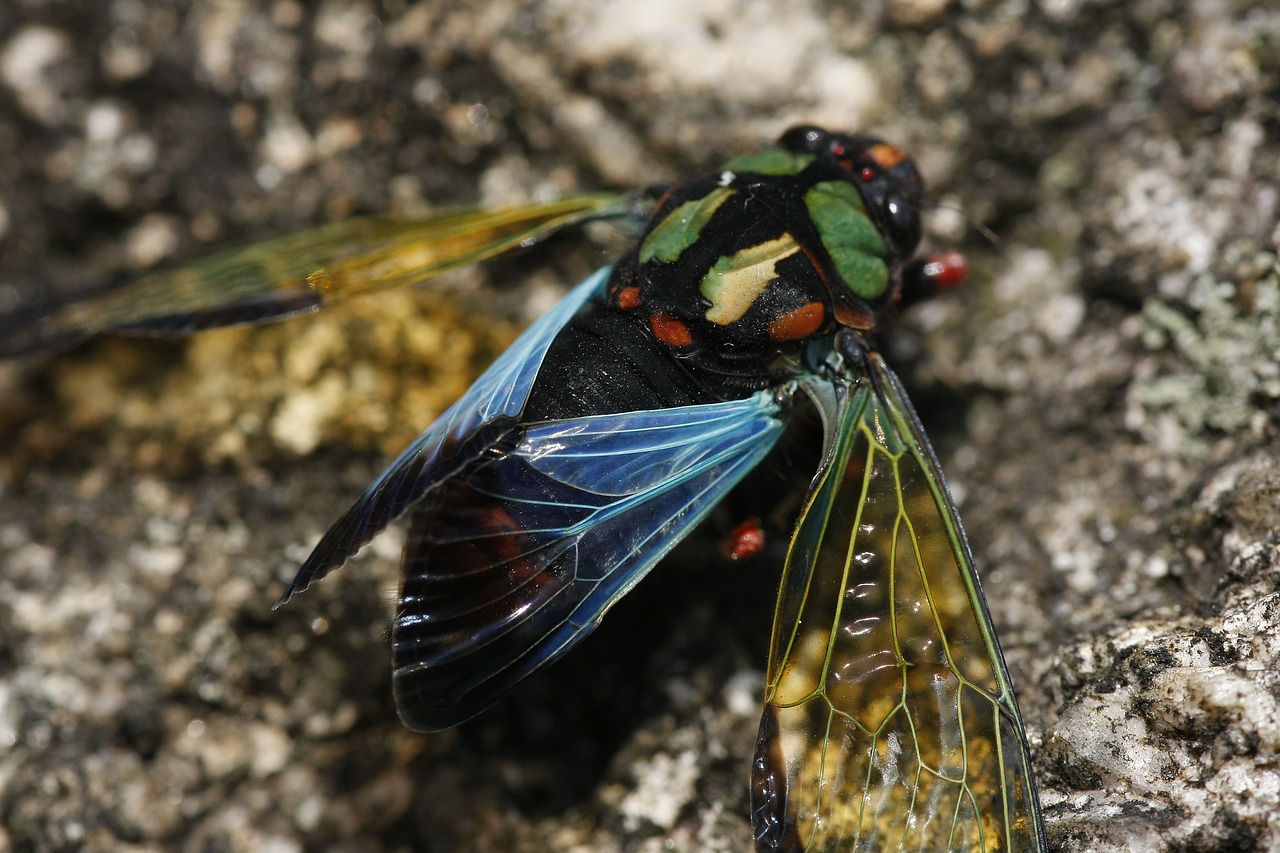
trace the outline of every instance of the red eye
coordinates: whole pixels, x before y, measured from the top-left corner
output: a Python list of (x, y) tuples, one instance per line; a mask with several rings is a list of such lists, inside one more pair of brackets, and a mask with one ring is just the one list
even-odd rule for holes
[(865, 182), (871, 182), (876, 176), (876, 172), (872, 167), (866, 166), (859, 171), (859, 179)]
[(844, 156), (847, 150), (846, 145), (837, 143), (832, 146), (831, 153), (834, 157), (838, 159)]

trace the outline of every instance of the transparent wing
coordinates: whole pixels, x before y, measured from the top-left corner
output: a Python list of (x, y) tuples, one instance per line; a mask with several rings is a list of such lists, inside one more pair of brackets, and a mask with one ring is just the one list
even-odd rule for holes
[(274, 607), (278, 608), (294, 595), (343, 565), (347, 559), (448, 475), (472, 462), (475, 456), (487, 452), (497, 433), (510, 427), (523, 408), (547, 350), (558, 333), (589, 300), (602, 292), (612, 269), (606, 266), (582, 282), (551, 310), (534, 322), (476, 381), (467, 392), (405, 450), (342, 517), (331, 526)]
[(957, 513), (912, 407), (888, 367), (873, 353), (867, 355), (868, 374), (843, 387), (829, 422), (829, 457), (812, 488), (787, 557), (776, 615), (762, 720), (753, 775), (753, 822), (760, 851), (1042, 851), (1044, 842), (1023, 726)]
[(331, 572), (397, 517), (411, 511), (398, 614), (393, 626), (394, 684), (401, 715), (409, 726), (425, 731), (449, 727), (479, 712), (526, 675), (558, 657), (595, 627), (606, 610), (664, 556), (772, 448), (782, 428), (778, 404), (767, 391), (739, 401), (525, 424), (518, 420), (550, 343), (583, 305), (602, 291), (611, 270), (604, 267), (527, 330), (439, 420), (410, 445), (322, 538), (276, 606)]
[(773, 446), (782, 428), (776, 401), (768, 391), (745, 400), (554, 421), (525, 427), (512, 423), (485, 436), (486, 451), (438, 485), (415, 509), (406, 546), (399, 606), (393, 629), (394, 687), (401, 719), (413, 729), (433, 730), (454, 725), (480, 712), (524, 677), (559, 657), (596, 627), (608, 608), (638, 582)]
[(149, 274), (103, 294), (32, 317), (4, 318), (0, 357), (9, 357), (71, 343), (98, 332), (153, 333), (188, 333), (226, 325), (268, 322), (314, 311), (349, 296), (419, 283), (447, 270), (480, 262), (587, 220), (638, 215), (637, 198), (630, 194), (584, 195), (550, 203), (495, 210), (464, 210), (422, 218), (363, 217), (212, 254), (185, 267)]

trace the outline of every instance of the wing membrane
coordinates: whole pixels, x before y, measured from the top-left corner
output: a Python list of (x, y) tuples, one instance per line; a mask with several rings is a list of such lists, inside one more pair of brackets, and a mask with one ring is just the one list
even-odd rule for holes
[(432, 730), (454, 725), (483, 710), (522, 678), (560, 656), (595, 627), (607, 609), (659, 561), (773, 446), (782, 428), (778, 403), (768, 391), (737, 401), (524, 424), (518, 420), (551, 341), (584, 304), (600, 293), (611, 271), (604, 267), (527, 330), (437, 422), (412, 443), (324, 536), (276, 606), (337, 568), (395, 518), (411, 511), (398, 612), (393, 627), (394, 684), (401, 716), (413, 729)]
[(557, 231), (588, 220), (636, 215), (636, 198), (629, 194), (579, 196), (551, 203), (495, 210), (464, 210), (422, 218), (363, 217), (216, 253), (185, 267), (147, 274), (124, 286), (18, 324), (0, 342), (0, 358), (67, 344), (101, 331), (168, 334), (193, 332), (226, 325), (269, 322), (313, 311), (350, 296), (419, 283), (449, 269), (473, 264), (537, 241)]
[(772, 394), (762, 392), (739, 401), (555, 421), (524, 427), (513, 423), (505, 434), (488, 436), (489, 451), (436, 489), (416, 507), (406, 548), (399, 608), (393, 629), (394, 684), (400, 716), (413, 729), (434, 730), (456, 724), (480, 712), (525, 676), (556, 659), (595, 628), (607, 609), (647, 573), (774, 445), (782, 427)]
[(276, 604), (276, 608), (345, 563), (349, 557), (447, 477), (487, 451), (503, 428), (508, 428), (523, 408), (550, 343), (585, 303), (601, 293), (612, 269), (606, 266), (582, 282), (554, 308), (536, 320), (475, 382), (468, 391), (402, 453), (345, 514), (331, 526)]
[(1022, 724), (961, 526), (938, 466), (911, 406), (888, 367), (874, 353), (866, 355), (869, 373), (845, 386), (831, 423), (829, 459), (815, 481), (787, 557), (778, 605), (754, 775), (753, 812), (758, 848), (763, 851), (1041, 851), (1044, 845)]

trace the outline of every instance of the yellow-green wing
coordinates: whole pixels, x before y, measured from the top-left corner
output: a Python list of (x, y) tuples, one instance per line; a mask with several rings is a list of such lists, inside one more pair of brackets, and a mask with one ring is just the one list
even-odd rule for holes
[(814, 482), (788, 554), (775, 619), (766, 694), (753, 776), (753, 822), (760, 851), (1043, 851), (1044, 840), (1022, 723), (957, 513), (915, 413), (897, 381), (876, 354), (866, 355), (867, 375), (837, 382), (838, 402), (828, 408), (828, 461)]
[(185, 267), (147, 274), (119, 288), (17, 324), (0, 347), (0, 357), (65, 344), (102, 331), (141, 333), (187, 333), (220, 326), (267, 322), (309, 312), (354, 295), (419, 283), (446, 270), (473, 264), (542, 239), (556, 231), (588, 220), (643, 215), (634, 194), (603, 194), (574, 197), (555, 202), (493, 210), (461, 210), (424, 218), (361, 217), (212, 254)]

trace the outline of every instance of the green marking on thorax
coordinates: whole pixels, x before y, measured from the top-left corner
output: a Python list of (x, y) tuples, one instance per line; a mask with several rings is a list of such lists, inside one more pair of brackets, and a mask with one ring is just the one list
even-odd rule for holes
[(888, 251), (874, 224), (867, 215), (861, 196), (854, 186), (844, 181), (829, 181), (816, 184), (805, 194), (806, 206), (823, 244), (847, 286), (859, 297), (872, 300), (883, 295), (888, 286), (888, 271), (884, 258)]
[(708, 321), (720, 325), (727, 325), (740, 319), (772, 281), (777, 278), (776, 264), (798, 251), (798, 245), (788, 232), (779, 237), (745, 248), (731, 255), (720, 257), (702, 279), (700, 293), (712, 303), (705, 316)]
[(734, 158), (724, 164), (721, 170), (731, 172), (748, 172), (766, 175), (786, 175), (797, 174), (814, 161), (815, 155), (788, 152), (777, 148), (771, 148), (757, 153)]
[(697, 242), (703, 229), (720, 206), (738, 191), (725, 187), (717, 187), (706, 195), (680, 204), (652, 228), (641, 244), (639, 251), (639, 262), (646, 263), (655, 259), (662, 263), (671, 263), (677, 260), (683, 252)]

